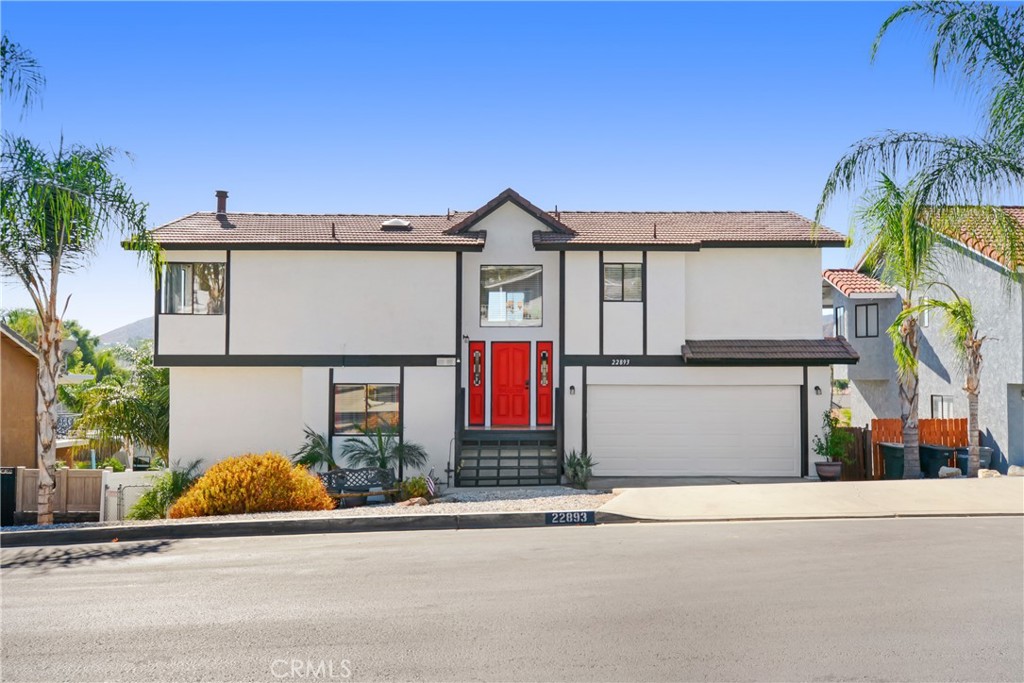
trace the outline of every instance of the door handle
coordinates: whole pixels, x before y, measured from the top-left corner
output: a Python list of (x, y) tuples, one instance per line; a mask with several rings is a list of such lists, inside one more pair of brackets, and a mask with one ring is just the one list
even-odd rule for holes
[(525, 388), (528, 389), (530, 388), (530, 380), (528, 377), (525, 382)]

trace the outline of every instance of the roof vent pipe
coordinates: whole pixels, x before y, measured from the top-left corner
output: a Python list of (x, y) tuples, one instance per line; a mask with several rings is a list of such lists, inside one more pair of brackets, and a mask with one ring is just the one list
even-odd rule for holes
[(218, 190), (215, 194), (217, 198), (217, 215), (226, 215), (226, 203), (228, 195), (228, 192), (224, 190)]

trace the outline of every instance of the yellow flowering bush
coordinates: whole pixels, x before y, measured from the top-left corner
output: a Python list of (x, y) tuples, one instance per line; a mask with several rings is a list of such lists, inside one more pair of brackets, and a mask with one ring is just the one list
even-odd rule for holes
[(282, 511), (301, 511), (334, 509), (336, 503), (327, 493), (320, 479), (302, 467), (293, 465), (283, 454), (272, 452), (260, 454), (247, 454), (226, 459), (212, 466), (170, 509), (169, 516), (174, 518)]

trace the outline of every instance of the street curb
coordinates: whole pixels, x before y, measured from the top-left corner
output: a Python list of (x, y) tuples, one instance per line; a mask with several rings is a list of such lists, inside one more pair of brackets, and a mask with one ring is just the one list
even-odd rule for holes
[[(158, 540), (179, 540), (195, 538), (211, 538), (395, 531), (521, 528), (548, 526), (544, 512), (505, 512), (496, 513), (433, 514), (321, 518), (286, 520), (244, 521), (220, 521), (155, 525), (131, 525), (0, 532), (0, 547), (19, 547)], [(596, 524), (633, 523), (641, 520), (610, 513), (595, 512)]]

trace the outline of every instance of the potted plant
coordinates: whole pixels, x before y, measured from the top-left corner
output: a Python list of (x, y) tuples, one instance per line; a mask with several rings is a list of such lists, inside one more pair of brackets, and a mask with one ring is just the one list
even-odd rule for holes
[(813, 441), (813, 450), (819, 456), (825, 458), (824, 462), (816, 462), (815, 467), (820, 481), (838, 481), (841, 477), (842, 464), (852, 462), (852, 457), (847, 450), (854, 438), (851, 433), (840, 428), (838, 418), (828, 409), (823, 414), (821, 435), (815, 435)]

